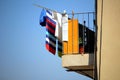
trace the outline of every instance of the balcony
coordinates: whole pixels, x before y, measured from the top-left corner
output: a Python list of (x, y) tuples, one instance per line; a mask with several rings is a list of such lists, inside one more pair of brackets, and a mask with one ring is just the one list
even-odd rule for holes
[[(75, 19), (71, 18), (73, 19), (69, 20), (68, 25), (69, 23), (68, 30), (68, 41), (63, 41), (63, 51), (62, 62), (62, 66), (65, 68), (67, 68), (67, 71), (73, 71), (86, 76), (92, 78), (94, 78), (94, 62), (95, 64), (94, 55), (94, 51), (95, 37), (95, 33), (94, 20), (93, 15), (94, 17), (94, 13), (85, 13), (84, 16), (86, 15), (88, 17), (86, 18), (81, 22), (84, 24), (80, 24), (80, 22), (79, 18)], [(82, 13), (82, 15), (81, 18), (83, 15)], [(91, 24), (90, 22), (91, 20)], [(93, 17), (90, 17), (91, 16)]]
[(78, 73), (82, 74), (89, 77), (93, 78), (93, 71), (94, 67), (93, 69), (94, 62), (94, 58), (93, 54), (86, 54), (80, 55), (82, 54), (75, 54), (77, 55), (71, 54), (73, 55), (63, 55), (62, 58), (62, 65), (63, 67), (69, 69), (66, 71), (74, 71)]

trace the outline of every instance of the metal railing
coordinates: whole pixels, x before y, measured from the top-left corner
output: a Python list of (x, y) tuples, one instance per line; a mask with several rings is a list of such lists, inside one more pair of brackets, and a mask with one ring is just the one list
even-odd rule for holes
[(94, 53), (94, 49), (95, 37), (95, 31), (96, 33), (95, 27), (95, 23), (94, 25), (95, 19), (95, 12), (85, 12), (81, 13), (75, 13), (69, 14), (72, 18), (73, 20), (73, 18), (78, 19), (79, 23), (79, 33), (78, 31), (79, 39), (79, 53), (83, 54), (86, 53)]

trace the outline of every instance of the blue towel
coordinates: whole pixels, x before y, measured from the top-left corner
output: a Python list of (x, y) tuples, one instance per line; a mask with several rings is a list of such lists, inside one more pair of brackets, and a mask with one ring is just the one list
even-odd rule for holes
[(39, 22), (41, 26), (46, 26), (46, 10), (44, 9), (42, 9), (40, 16), (40, 18)]

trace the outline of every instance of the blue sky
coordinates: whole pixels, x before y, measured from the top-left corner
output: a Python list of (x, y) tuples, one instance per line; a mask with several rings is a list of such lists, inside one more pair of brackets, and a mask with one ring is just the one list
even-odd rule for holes
[(83, 12), (94, 11), (94, 0), (0, 0), (0, 80), (91, 80), (91, 79), (81, 75), (74, 72), (67, 72), (65, 68), (62, 67), (62, 63), (61, 58), (59, 58), (56, 54), (55, 56), (49, 53), (45, 48), (45, 28), (41, 27), (39, 24), (39, 19), (40, 13), (42, 9), (32, 5), (35, 4), (33, 3), (38, 4), (44, 6), (48, 8), (53, 9), (57, 11), (61, 12), (64, 10), (65, 10), (69, 13), (71, 13), (73, 9), (75, 13), (76, 12)]

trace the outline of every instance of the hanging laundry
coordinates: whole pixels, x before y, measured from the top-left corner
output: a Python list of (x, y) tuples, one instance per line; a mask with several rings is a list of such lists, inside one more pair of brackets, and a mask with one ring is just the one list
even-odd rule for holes
[(65, 10), (64, 9), (64, 13), (62, 15), (62, 41), (68, 41), (68, 16)]
[(79, 35), (78, 37), (78, 31), (79, 27), (78, 24), (78, 20), (76, 19), (71, 19), (73, 20), (68, 20), (68, 29), (69, 27), (68, 32), (68, 38), (69, 36), (68, 41), (63, 41), (63, 53), (66, 54), (78, 54), (79, 52), (79, 37), (78, 39)]
[(60, 58), (63, 54), (62, 53), (62, 28), (61, 23), (62, 15), (60, 13), (54, 12), (53, 11), (54, 19), (58, 22), (56, 24), (55, 35), (57, 39), (58, 43), (57, 41), (58, 45), (57, 49), (58, 51), (58, 55)]
[(57, 22), (56, 26), (55, 35), (58, 39), (62, 41), (62, 25), (61, 27), (62, 14), (55, 12), (53, 12), (54, 16), (54, 18)]
[(54, 12), (47, 10), (43, 9), (41, 12), (40, 19), (40, 25), (42, 26), (46, 26), (46, 49), (50, 52), (55, 55), (56, 53), (56, 40), (58, 45), (57, 46), (57, 48), (58, 56), (61, 57), (62, 55), (62, 32), (61, 21), (62, 15), (60, 13)]
[(61, 57), (62, 57), (63, 53), (62, 52), (62, 42), (58, 40), (58, 48), (57, 46), (58, 52), (58, 56)]
[(53, 19), (52, 20), (53, 17), (52, 12), (51, 12), (47, 10), (43, 9), (41, 12), (40, 19), (40, 25), (42, 26), (46, 26), (46, 49), (50, 52), (55, 55), (56, 51), (56, 37), (54, 36), (55, 34), (56, 21)]
[(44, 9), (42, 9), (40, 16), (40, 18), (39, 22), (41, 26), (46, 26), (46, 10)]
[(46, 42), (46, 49), (51, 52), (51, 53), (55, 55), (56, 51), (56, 37), (54, 36), (55, 34), (56, 22), (53, 18), (52, 20), (53, 17), (52, 12), (51, 12), (47, 10), (46, 11), (46, 39), (47, 37)]

